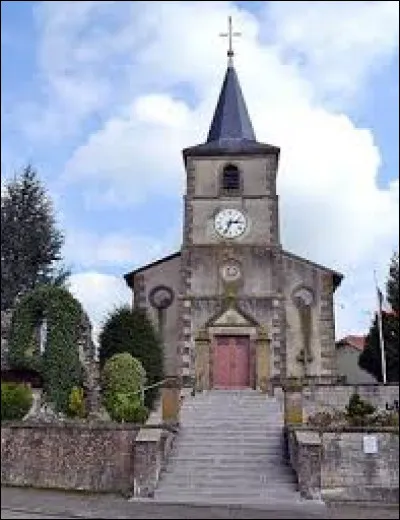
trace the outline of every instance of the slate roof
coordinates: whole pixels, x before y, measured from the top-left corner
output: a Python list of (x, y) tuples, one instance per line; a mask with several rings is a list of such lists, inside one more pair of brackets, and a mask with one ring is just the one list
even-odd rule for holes
[(190, 147), (183, 150), (184, 157), (195, 155), (237, 155), (275, 153), (279, 153), (279, 148), (266, 144), (257, 142), (251, 121), (240, 85), (237, 74), (232, 64), (229, 64), (225, 75), (217, 104), (207, 138), (205, 143)]
[(243, 95), (239, 82), (237, 74), (233, 66), (228, 66), (223, 83), (207, 139), (207, 143), (218, 141), (222, 139), (237, 139), (251, 141), (256, 141), (255, 135)]

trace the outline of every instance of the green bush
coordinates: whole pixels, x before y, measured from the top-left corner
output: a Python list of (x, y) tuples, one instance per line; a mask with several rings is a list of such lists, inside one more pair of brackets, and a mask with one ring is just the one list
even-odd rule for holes
[(136, 394), (128, 394), (118, 393), (108, 395), (105, 400), (105, 406), (112, 420), (119, 422), (138, 423), (143, 424), (146, 420), (148, 416), (148, 410), (140, 401)]
[[(161, 342), (150, 321), (145, 311), (138, 309), (131, 310), (128, 306), (124, 306), (114, 310), (109, 316), (102, 327), (99, 338), (99, 358), (101, 368), (114, 355), (120, 353), (129, 353), (133, 357), (140, 361), (145, 370), (147, 379), (147, 384), (151, 385), (160, 381), (163, 379), (163, 354)], [(147, 391), (145, 397), (145, 405), (151, 408), (158, 394), (158, 387)]]
[(33, 397), (31, 388), (27, 385), (14, 383), (1, 383), (1, 420), (21, 420), (28, 412), (32, 405)]
[(106, 362), (102, 371), (102, 379), (103, 391), (105, 395), (110, 394), (136, 394), (140, 398), (140, 390), (144, 387), (146, 380), (146, 373), (141, 363), (138, 359), (133, 358), (131, 354), (125, 352), (113, 356)]
[(103, 388), (104, 404), (111, 418), (118, 422), (136, 422), (141, 423), (146, 420), (148, 414), (147, 409), (141, 402), (141, 390), (143, 389), (146, 379), (146, 374), (142, 365), (138, 359), (133, 358), (130, 354), (125, 352), (113, 356), (106, 362), (102, 372), (102, 382)]
[(346, 407), (346, 413), (347, 419), (350, 424), (354, 426), (362, 426), (367, 425), (372, 423), (373, 414), (376, 412), (376, 408), (370, 403), (364, 400), (355, 392), (350, 398), (347, 406)]
[(69, 396), (68, 415), (71, 417), (82, 418), (86, 417), (86, 411), (83, 388), (79, 387), (73, 387)]

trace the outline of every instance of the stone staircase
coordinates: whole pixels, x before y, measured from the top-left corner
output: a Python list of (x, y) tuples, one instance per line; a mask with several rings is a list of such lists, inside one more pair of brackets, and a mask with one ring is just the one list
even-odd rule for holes
[(269, 397), (252, 390), (236, 391), (226, 391), (216, 390), (204, 392), (193, 397), (186, 397), (181, 410), (181, 428), (167, 465), (162, 473), (154, 498), (159, 501), (201, 503), (240, 504), (244, 505), (283, 504), (299, 502), (300, 496), (296, 490), (295, 477), (290, 467), (284, 463), (282, 434), (283, 424), (283, 413), (281, 400)]

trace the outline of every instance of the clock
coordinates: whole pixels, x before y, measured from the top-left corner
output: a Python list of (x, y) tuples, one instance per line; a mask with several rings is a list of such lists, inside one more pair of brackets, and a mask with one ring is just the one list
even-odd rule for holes
[(214, 226), (216, 231), (222, 238), (233, 239), (238, 237), (242, 235), (245, 231), (247, 227), (247, 219), (245, 215), (239, 210), (235, 209), (223, 209), (217, 213), (214, 220)]
[(237, 262), (232, 260), (225, 263), (220, 269), (221, 275), (225, 282), (234, 282), (241, 278), (241, 271), (240, 266)]

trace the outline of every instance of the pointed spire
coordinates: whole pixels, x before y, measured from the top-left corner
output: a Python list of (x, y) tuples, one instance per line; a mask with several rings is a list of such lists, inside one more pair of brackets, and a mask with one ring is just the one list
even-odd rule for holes
[(207, 139), (207, 143), (228, 139), (234, 139), (256, 141), (254, 132), (243, 95), (235, 69), (230, 60), (225, 76), (220, 94)]
[(232, 21), (230, 16), (228, 22), (228, 32), (220, 35), (228, 38), (228, 65), (219, 97), (206, 142), (183, 149), (185, 164), (189, 156), (242, 155), (264, 155), (268, 153), (279, 155), (279, 148), (269, 144), (257, 142), (240, 85), (233, 63), (234, 52), (233, 47), (233, 37), (241, 35), (232, 31)]
[(240, 33), (234, 32), (232, 26), (232, 19), (230, 15), (228, 18), (228, 32), (219, 35), (228, 38), (228, 48), (227, 52), (228, 60), (228, 66), (216, 108), (207, 139), (207, 143), (229, 139), (243, 139), (255, 141), (255, 135), (247, 109), (239, 82), (233, 63), (234, 52), (233, 47), (233, 37), (242, 35)]

